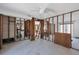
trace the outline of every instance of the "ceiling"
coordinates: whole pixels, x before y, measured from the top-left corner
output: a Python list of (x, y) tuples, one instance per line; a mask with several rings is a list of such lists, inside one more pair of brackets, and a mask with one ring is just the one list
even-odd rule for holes
[(31, 17), (35, 17), (36, 18), (41, 19), (53, 16), (63, 13), (69, 12), (75, 10), (79, 9), (79, 3), (0, 3), (0, 13), (3, 14), (17, 17), (25, 18), (30, 19)]

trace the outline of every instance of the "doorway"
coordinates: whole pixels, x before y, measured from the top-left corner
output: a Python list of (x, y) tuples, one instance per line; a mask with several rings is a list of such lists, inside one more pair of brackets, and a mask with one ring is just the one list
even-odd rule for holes
[(40, 29), (41, 25), (40, 27), (40, 21), (37, 21), (36, 19), (35, 24), (35, 39), (40, 39)]

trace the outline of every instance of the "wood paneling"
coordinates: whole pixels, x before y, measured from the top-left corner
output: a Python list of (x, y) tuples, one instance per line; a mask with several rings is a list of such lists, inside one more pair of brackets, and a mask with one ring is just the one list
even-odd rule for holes
[(59, 32), (55, 33), (55, 37), (54, 42), (63, 46), (68, 47), (66, 48), (71, 48), (71, 34), (65, 33), (57, 33)]
[(44, 20), (40, 20), (40, 24), (41, 24), (40, 30), (41, 38), (45, 37), (44, 36)]
[(16, 34), (15, 31), (16, 33), (15, 26), (16, 28), (15, 23), (15, 19), (16, 21), (15, 17), (6, 16), (4, 15), (0, 15), (0, 48), (2, 48), (3, 42), (4, 39), (9, 40), (7, 39), (14, 38), (15, 39)]
[(14, 17), (10, 17), (9, 22), (9, 38), (15, 38), (15, 18)]
[(34, 40), (35, 40), (35, 21), (33, 17), (32, 20), (30, 22), (30, 31), (31, 41)]
[(33, 17), (31, 20), (28, 20), (24, 22), (25, 32), (25, 36), (28, 37), (30, 38), (28, 39), (35, 40), (35, 21)]
[(25, 32), (25, 37), (29, 37), (30, 39), (30, 20), (28, 20), (24, 22)]
[(9, 36), (8, 31), (8, 26), (9, 28), (8, 24), (9, 22), (8, 21), (8, 17), (6, 16), (2, 16), (3, 18), (3, 39), (8, 39), (8, 34)]
[(50, 27), (51, 25), (48, 20), (47, 23), (47, 29), (48, 35), (51, 34), (51, 27)]

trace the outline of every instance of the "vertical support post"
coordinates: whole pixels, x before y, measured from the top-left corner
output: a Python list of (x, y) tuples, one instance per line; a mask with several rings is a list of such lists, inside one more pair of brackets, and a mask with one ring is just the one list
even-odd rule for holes
[(25, 38), (25, 18), (24, 20), (24, 40)]
[(70, 14), (70, 34), (72, 34), (72, 11)]
[(53, 16), (54, 22), (54, 36), (55, 34), (55, 29), (56, 31), (55, 26), (55, 20)]
[(41, 38), (45, 37), (44, 36), (44, 20), (40, 20), (41, 28), (40, 27), (41, 33), (40, 31), (41, 34)]
[(1, 14), (0, 17), (0, 49), (2, 49), (2, 45), (3, 45), (2, 41), (3, 35), (3, 22), (2, 18), (3, 18)]
[(58, 31), (58, 15), (57, 17), (57, 33)]
[(21, 17), (20, 19), (20, 41), (21, 39)]
[(31, 41), (35, 40), (35, 18), (32, 18), (31, 22), (30, 20), (30, 29)]
[(48, 40), (49, 42), (50, 38), (50, 17), (48, 20), (48, 25), (47, 23), (48, 27), (48, 38), (49, 36)]
[(62, 16), (62, 20), (63, 28), (62, 29), (64, 34), (64, 13)]
[(17, 30), (16, 25), (17, 27), (16, 22), (16, 17), (14, 17), (14, 37), (15, 41), (17, 41), (16, 36)]
[(10, 17), (8, 15), (8, 37), (10, 40)]
[(71, 44), (72, 38), (72, 11), (70, 14), (70, 30), (71, 40), (70, 38), (71, 41), (70, 42), (72, 48), (72, 42)]

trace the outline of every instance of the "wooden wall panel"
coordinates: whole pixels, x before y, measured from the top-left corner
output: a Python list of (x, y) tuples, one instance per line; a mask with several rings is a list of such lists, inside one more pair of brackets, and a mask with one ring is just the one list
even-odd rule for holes
[(2, 16), (3, 18), (3, 39), (8, 39), (8, 17), (6, 16)]
[(51, 34), (51, 23), (50, 25), (49, 21), (47, 21), (47, 30), (48, 34)]
[(41, 24), (40, 30), (41, 38), (43, 38), (44, 34), (44, 20), (40, 20), (40, 24)]
[(28, 20), (24, 22), (25, 24), (24, 23), (25, 31), (25, 37), (29, 37), (29, 39), (34, 40), (35, 40), (35, 21), (33, 17), (31, 20)]
[(9, 22), (9, 38), (15, 38), (15, 18), (14, 17), (10, 17)]
[(54, 42), (63, 46), (68, 47), (66, 48), (71, 48), (71, 34), (65, 33), (57, 33), (59, 32), (55, 33), (55, 37)]
[[(15, 31), (16, 33), (15, 27), (15, 23), (16, 25), (15, 20), (17, 20), (13, 17), (11, 17), (12, 19), (10, 21), (9, 17), (10, 19), (10, 16), (0, 15), (0, 48), (2, 48), (3, 43), (3, 39), (9, 40), (7, 39), (12, 38), (16, 39), (15, 38), (16, 34)], [(10, 22), (11, 22), (11, 23), (10, 24)]]
[(35, 21), (33, 17), (32, 20), (30, 22), (30, 32), (31, 40), (35, 40)]
[(25, 37), (29, 37), (30, 39), (30, 20), (28, 20), (24, 22), (25, 24), (24, 23), (25, 31)]

